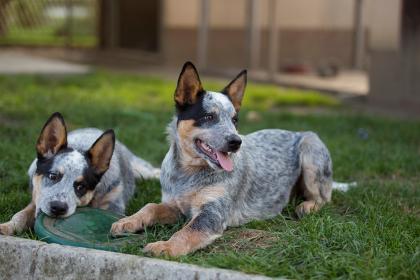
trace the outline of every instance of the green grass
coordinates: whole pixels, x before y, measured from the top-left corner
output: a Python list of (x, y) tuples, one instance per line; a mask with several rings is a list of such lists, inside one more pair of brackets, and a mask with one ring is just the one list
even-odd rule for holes
[[(420, 156), (420, 122), (400, 121), (354, 114), (335, 99), (318, 93), (287, 90), (272, 86), (249, 84), (240, 118), (240, 132), (245, 133), (268, 127), (295, 130), (312, 130), (318, 132), (329, 148), (334, 162), (334, 178), (339, 181), (357, 181), (360, 185), (347, 193), (333, 192), (333, 201), (318, 213), (297, 221), (293, 213), (293, 201), (279, 217), (266, 221), (256, 221), (228, 231), (212, 245), (191, 255), (174, 259), (177, 261), (232, 269), (271, 276), (285, 276), (289, 278), (346, 278), (359, 279), (386, 278), (415, 279), (420, 277), (420, 188), (419, 184)], [(172, 95), (176, 81), (167, 81), (155, 78), (98, 72), (90, 75), (66, 77), (12, 76), (0, 77), (0, 221), (5, 221), (29, 202), (26, 171), (35, 154), (34, 144), (41, 128), (48, 116), (55, 111), (62, 112), (70, 129), (89, 126), (115, 129), (118, 138), (136, 153), (155, 164), (159, 164), (168, 149), (164, 131), (173, 113)], [(128, 206), (128, 214), (135, 212), (145, 203), (159, 201), (160, 191), (158, 181), (139, 182), (135, 196)], [(168, 238), (182, 226), (181, 222), (172, 226), (155, 226), (148, 229), (138, 244), (127, 246), (123, 252), (142, 255), (141, 249), (145, 243)], [(253, 109), (261, 115), (261, 121), (252, 122), (245, 117)], [(222, 88), (222, 84), (211, 82), (203, 86), (215, 90)], [(306, 106), (298, 115), (289, 109), (293, 106)], [(357, 134), (360, 129), (367, 131), (369, 136), (366, 140)], [(22, 235), (33, 239), (30, 232)], [(311, 110), (315, 107), (321, 106), (323, 110)]]
[(42, 24), (29, 27), (22, 27), (15, 23), (13, 23), (8, 26), (7, 31), (4, 35), (0, 36), (0, 45), (13, 46), (43, 46), (60, 47), (69, 45), (73, 47), (94, 47), (97, 45), (96, 28), (90, 19), (75, 19), (72, 23), (72, 27), (70, 31), (71, 35), (71, 40), (69, 41), (66, 34), (67, 32), (66, 22), (64, 20), (46, 21)]
[(24, 30), (18, 29), (16, 30), (12, 29), (5, 35), (0, 37), (0, 45), (11, 46), (42, 46), (61, 47), (69, 45), (73, 47), (95, 47), (97, 43), (96, 37), (92, 35), (86, 35), (74, 34), (71, 38), (71, 42), (64, 36), (60, 36), (55, 33), (55, 29), (49, 25), (45, 27), (35, 28), (28, 30)]

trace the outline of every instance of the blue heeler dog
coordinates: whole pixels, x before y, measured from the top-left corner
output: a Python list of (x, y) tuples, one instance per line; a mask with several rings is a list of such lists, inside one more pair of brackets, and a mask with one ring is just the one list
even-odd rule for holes
[(277, 129), (262, 130), (245, 136), (237, 134), (238, 116), (247, 80), (247, 74), (244, 70), (220, 92), (205, 91), (202, 86), (197, 71), (192, 63), (187, 62), (182, 69), (175, 93), (176, 115), (168, 127), (170, 148), (161, 166), (162, 204), (148, 204), (135, 214), (113, 224), (111, 233), (117, 235), (126, 232), (134, 232), (156, 223), (166, 224), (175, 222), (182, 216), (188, 217), (189, 222), (168, 240), (147, 244), (144, 250), (155, 255), (165, 254), (172, 256), (184, 255), (206, 246), (219, 237), (228, 226), (237, 226), (254, 220), (271, 218), (279, 214), (289, 201), (290, 195), (296, 193), (303, 197), (303, 202), (297, 206), (296, 211), (300, 217), (311, 212), (316, 211), (331, 199), (332, 187), (332, 164), (329, 152), (326, 147), (314, 132), (293, 132)]
[(122, 144), (116, 140), (113, 130), (102, 131), (94, 128), (77, 129), (67, 134), (66, 128), (63, 117), (58, 113), (54, 113), (48, 120), (42, 130), (36, 145), (37, 157), (32, 163), (28, 171), (30, 188), (32, 193), (32, 201), (26, 208), (15, 214), (9, 222), (0, 225), (0, 234), (11, 235), (25, 230), (33, 226), (36, 217), (41, 211), (48, 215), (58, 217), (67, 217), (73, 214), (78, 206), (90, 206), (103, 209), (108, 209), (123, 214), (127, 202), (133, 194), (135, 186), (135, 178), (159, 178), (159, 169), (153, 168), (151, 164), (135, 156)]

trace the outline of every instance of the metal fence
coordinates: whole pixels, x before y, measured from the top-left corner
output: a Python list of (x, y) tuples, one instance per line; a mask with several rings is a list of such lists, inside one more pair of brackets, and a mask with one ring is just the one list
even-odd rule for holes
[(77, 1), (73, 0), (0, 0), (0, 45), (19, 46), (46, 46), (93, 47), (97, 45), (98, 37), (98, 0), (81, 0)]

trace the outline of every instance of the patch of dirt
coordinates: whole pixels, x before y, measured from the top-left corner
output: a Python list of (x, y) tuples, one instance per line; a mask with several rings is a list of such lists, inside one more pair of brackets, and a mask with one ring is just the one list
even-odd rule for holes
[(274, 234), (270, 232), (262, 230), (250, 229), (237, 228), (233, 229), (230, 229), (225, 232), (222, 238), (217, 241), (214, 245), (212, 250), (213, 252), (220, 251), (225, 251), (226, 248), (234, 250), (235, 252), (252, 250), (256, 249), (262, 249), (271, 247), (274, 243), (278, 241), (278, 237)]
[(419, 209), (415, 207), (411, 207), (407, 205), (404, 205), (400, 206), (403, 212), (407, 214), (412, 215), (419, 219), (420, 219), (420, 209)]

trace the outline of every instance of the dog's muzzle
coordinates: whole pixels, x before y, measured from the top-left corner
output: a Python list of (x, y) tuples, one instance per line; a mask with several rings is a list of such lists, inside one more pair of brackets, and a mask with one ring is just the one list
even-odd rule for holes
[(230, 152), (234, 152), (238, 151), (242, 143), (242, 142), (241, 138), (237, 135), (235, 134), (231, 134), (233, 135), (228, 136), (226, 140), (227, 140), (227, 145), (229, 153)]
[(59, 201), (52, 201), (50, 204), (50, 210), (51, 214), (57, 217), (66, 214), (68, 207), (67, 203)]

